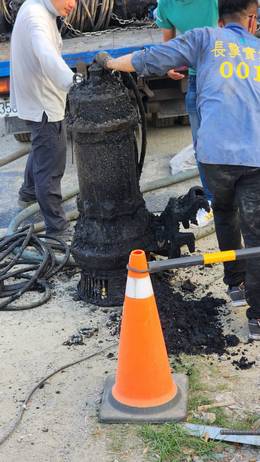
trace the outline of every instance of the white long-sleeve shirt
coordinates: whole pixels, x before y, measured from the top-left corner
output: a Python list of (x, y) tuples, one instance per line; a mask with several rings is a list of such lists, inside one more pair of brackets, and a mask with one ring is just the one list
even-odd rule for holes
[(62, 41), (56, 25), (57, 12), (50, 0), (26, 0), (19, 10), (12, 33), (11, 42), (11, 79), (10, 86), (11, 106), (17, 110), (18, 118), (38, 122), (42, 120), (43, 111), (47, 114), (48, 120), (54, 122), (62, 120), (65, 114), (66, 96), (73, 81), (73, 72), (61, 57)]

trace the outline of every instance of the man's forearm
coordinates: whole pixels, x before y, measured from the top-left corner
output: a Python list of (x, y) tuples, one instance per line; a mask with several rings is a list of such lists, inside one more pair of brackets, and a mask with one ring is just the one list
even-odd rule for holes
[(112, 58), (108, 60), (107, 59), (106, 66), (108, 69), (120, 71), (125, 72), (133, 72), (136, 70), (135, 69), (132, 64), (132, 54), (128, 54), (118, 58)]
[[(185, 66), (196, 68), (196, 50), (200, 48), (200, 42), (196, 43), (193, 36), (194, 32), (192, 31), (186, 33), (185, 40), (184, 41), (183, 36), (178, 37), (174, 40), (169, 41), (162, 44), (143, 49), (116, 59), (112, 58), (108, 53), (98, 54), (95, 61), (106, 69), (127, 72), (136, 72), (137, 75), (150, 76), (154, 75), (161, 76), (166, 75), (169, 70), (176, 67)], [(192, 47), (192, 42), (195, 41), (195, 46)]]
[(174, 38), (176, 38), (176, 28), (174, 27), (171, 29), (162, 29), (163, 39), (164, 43), (165, 42)]

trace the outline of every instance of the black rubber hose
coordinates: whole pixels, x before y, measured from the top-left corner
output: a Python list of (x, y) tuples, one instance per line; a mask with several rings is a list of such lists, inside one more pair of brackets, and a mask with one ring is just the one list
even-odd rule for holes
[(56, 238), (50, 237), (47, 235), (38, 235), (39, 238), (44, 237), (47, 241), (47, 243), (49, 239), (56, 241), (59, 245), (60, 246), (52, 246), (55, 248), (62, 249), (64, 253), (64, 258), (52, 271), (46, 278), (48, 279), (58, 273), (68, 262), (70, 255), (70, 250), (68, 246), (65, 242), (60, 239)]
[[(11, 277), (13, 278), (17, 278), (20, 274), (24, 274), (23, 275), (28, 272), (30, 272), (36, 270), (38, 266), (36, 265), (31, 265), (27, 268), (18, 269), (14, 271), (12, 271), (11, 275), (2, 275), (0, 278), (0, 282), (5, 280)], [(18, 290), (19, 285), (22, 285), (21, 284), (17, 284), (10, 285), (7, 287), (5, 289), (6, 293), (7, 291), (11, 292), (11, 287), (14, 287), (13, 291), (14, 290)], [(4, 297), (3, 293), (0, 292), (0, 298), (2, 298)], [(19, 263), (22, 264), (23, 264), (23, 262)]]
[(30, 303), (26, 305), (22, 305), (20, 304), (19, 306), (10, 304), (9, 303), (8, 307), (1, 309), (1, 311), (21, 311), (30, 310), (38, 307), (42, 305), (48, 301), (51, 297), (51, 291), (50, 286), (45, 282), (47, 281), (43, 281), (37, 280), (37, 284), (44, 289), (44, 293), (42, 297), (36, 301), (34, 302), (30, 302)]
[(139, 111), (141, 119), (141, 129), (142, 137), (140, 155), (138, 155), (138, 169), (139, 179), (141, 176), (142, 172), (146, 153), (147, 145), (147, 129), (146, 116), (144, 107), (142, 99), (136, 83), (134, 78), (131, 73), (123, 73), (121, 74), (124, 82), (125, 78), (126, 80), (126, 85), (129, 89), (129, 87), (133, 90)]
[[(34, 245), (37, 250), (40, 250), (39, 254), (41, 254), (43, 258), (41, 262), (36, 270), (29, 280), (23, 285), (21, 289), (14, 294), (9, 297), (4, 301), (0, 303), (0, 310), (6, 310), (9, 304), (21, 297), (25, 292), (30, 290), (37, 281), (43, 274), (50, 255), (48, 249), (44, 248), (44, 247), (38, 239), (32, 236), (30, 243)], [(11, 272), (9, 275), (6, 275), (6, 279), (13, 277)], [(23, 277), (23, 273), (21, 269), (21, 273), (20, 277)], [(17, 310), (20, 310), (19, 306), (17, 306)]]
[[(28, 231), (27, 235), (24, 240), (22, 245), (17, 253), (8, 265), (5, 267), (3, 271), (1, 271), (0, 275), (6, 274), (17, 262), (30, 241), (33, 231), (33, 225), (31, 225)], [(0, 279), (1, 281), (1, 276)], [(1, 254), (0, 256), (1, 258)]]
[(10, 243), (4, 245), (2, 248), (3, 249), (0, 255), (0, 258), (3, 259), (4, 259), (14, 251), (16, 247), (19, 247), (24, 241), (24, 236), (22, 236), (17, 239), (17, 240)]
[[(66, 243), (59, 239), (48, 237), (47, 235), (41, 236), (37, 236), (33, 234), (33, 225), (24, 228), (10, 236), (4, 237), (0, 240), (0, 299), (4, 299), (0, 304), (0, 311), (17, 311), (35, 308), (46, 302), (51, 297), (51, 291), (47, 281), (52, 277), (66, 265), (70, 256), (70, 250)], [(24, 304), (14, 305), (12, 303), (20, 298), (26, 291), (38, 291), (44, 290), (43, 296), (38, 300), (25, 305)], [(33, 247), (37, 254), (41, 257), (40, 261), (30, 262), (28, 267), (28, 261), (23, 260), (23, 253), (27, 246)], [(65, 257), (59, 259), (59, 263), (57, 263), (54, 251), (58, 249)], [(19, 246), (19, 252), (12, 258), (12, 252)], [(21, 280), (18, 282), (12, 282), (16, 279)]]

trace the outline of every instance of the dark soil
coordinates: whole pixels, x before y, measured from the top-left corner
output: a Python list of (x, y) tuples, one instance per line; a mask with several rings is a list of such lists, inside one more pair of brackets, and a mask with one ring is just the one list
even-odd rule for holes
[[(168, 354), (174, 356), (177, 360), (181, 362), (180, 354), (184, 353), (190, 355), (204, 355), (209, 356), (213, 354), (217, 355), (220, 361), (224, 360), (229, 362), (237, 369), (243, 370), (251, 368), (255, 365), (255, 361), (251, 361), (247, 358), (248, 346), (252, 346), (252, 341), (247, 342), (247, 347), (243, 348), (238, 337), (232, 333), (224, 336), (223, 321), (223, 317), (228, 316), (224, 324), (230, 324), (230, 312), (226, 305), (226, 300), (213, 297), (210, 291), (204, 297), (200, 297), (196, 292), (196, 286), (188, 280), (187, 286), (184, 282), (181, 286), (182, 293), (176, 292), (170, 282), (172, 278), (172, 274), (163, 273), (151, 276), (153, 286), (163, 332)], [(106, 326), (109, 330), (111, 336), (118, 336), (120, 332), (121, 316), (121, 312), (117, 310), (110, 313), (106, 322)], [(107, 310), (103, 309), (104, 314), (108, 314)]]
[[(227, 347), (234, 343), (239, 343), (239, 339), (235, 336), (224, 336), (220, 316), (225, 310), (226, 300), (206, 295), (199, 299), (185, 299), (182, 294), (174, 291), (165, 276), (156, 275), (152, 280), (163, 331), (168, 353), (173, 354), (186, 353), (191, 355), (202, 354), (210, 354), (215, 353), (221, 356), (227, 351)], [(188, 294), (191, 290), (188, 288)]]
[(236, 367), (237, 371), (239, 369), (243, 369), (243, 370), (251, 368), (254, 364), (255, 366), (255, 361), (250, 362), (245, 356), (241, 356), (241, 358), (240, 359), (236, 361), (236, 360), (231, 363)]
[[(203, 298), (196, 296), (196, 287), (188, 283), (185, 291), (185, 284), (182, 285), (182, 293), (173, 290), (169, 280), (169, 276), (157, 274), (152, 276), (152, 280), (166, 345), (168, 353), (177, 356), (182, 353), (190, 355), (199, 355), (203, 354), (207, 355), (216, 354), (220, 357), (226, 355), (225, 359), (230, 360), (237, 369), (247, 369), (253, 366), (255, 362), (250, 362), (246, 357), (245, 352), (240, 349), (231, 353), (229, 347), (236, 347), (240, 342), (239, 338), (234, 334), (224, 335), (221, 318), (231, 315), (227, 309), (225, 300), (220, 298), (214, 298), (209, 291)], [(118, 311), (110, 314), (109, 318), (106, 324), (109, 329), (112, 336), (117, 335), (120, 330), (120, 323), (121, 317)], [(241, 356), (241, 352), (243, 356), (238, 360), (234, 360), (234, 356)], [(191, 300), (191, 286), (193, 294)], [(188, 298), (184, 298), (187, 294)]]
[(182, 284), (181, 287), (184, 292), (191, 292), (191, 293), (195, 292), (196, 288), (195, 284), (194, 284), (189, 280), (191, 279), (189, 279), (185, 280)]
[(84, 340), (85, 338), (89, 338), (93, 336), (98, 334), (98, 328), (94, 327), (83, 327), (79, 329), (77, 333), (70, 336), (67, 340), (63, 342), (63, 345), (68, 346), (85, 345)]

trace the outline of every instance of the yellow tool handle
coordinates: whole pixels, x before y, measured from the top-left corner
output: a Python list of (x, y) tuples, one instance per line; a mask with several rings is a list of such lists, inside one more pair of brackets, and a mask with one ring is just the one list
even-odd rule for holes
[(231, 251), (224, 251), (211, 253), (207, 253), (203, 255), (204, 263), (205, 265), (209, 264), (220, 263), (230, 261), (235, 261), (237, 258), (236, 252), (233, 250), (229, 250)]

